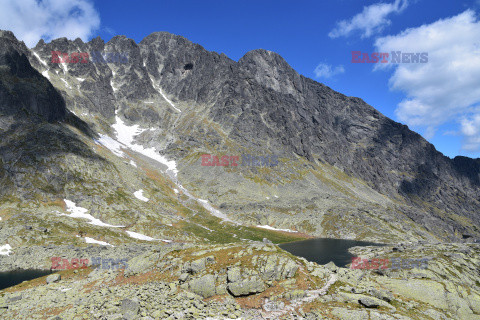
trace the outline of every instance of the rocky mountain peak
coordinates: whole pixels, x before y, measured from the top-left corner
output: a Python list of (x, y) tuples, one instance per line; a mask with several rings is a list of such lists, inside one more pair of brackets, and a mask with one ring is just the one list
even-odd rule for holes
[(255, 80), (264, 86), (279, 92), (298, 96), (302, 91), (302, 83), (301, 76), (277, 53), (263, 49), (257, 49), (248, 52), (238, 61), (239, 65), (251, 75), (255, 78)]
[(14, 32), (12, 32), (8, 30), (0, 30), (0, 38), (6, 38), (11, 40), (18, 41), (13, 33)]
[(259, 64), (266, 64), (270, 66), (276, 66), (281, 65), (290, 67), (283, 57), (281, 57), (278, 53), (264, 49), (256, 49), (246, 52), (243, 57), (239, 59), (239, 63), (244, 64), (253, 62)]
[(11, 31), (5, 30), (0, 30), (0, 53), (4, 53), (9, 50), (20, 51), (26, 54), (28, 54), (28, 49), (23, 41), (19, 41)]
[(182, 36), (163, 31), (158, 31), (160, 32), (154, 32), (144, 38), (140, 43), (141, 44), (164, 43), (176, 43), (180, 45), (196, 45), (191, 41)]
[(45, 42), (44, 39), (40, 39), (36, 45), (33, 49), (36, 50), (39, 48), (43, 47), (45, 46)]
[(96, 36), (98, 37), (92, 39), (87, 43), (94, 47), (98, 47), (99, 46), (103, 47), (105, 43), (103, 39), (99, 36)]

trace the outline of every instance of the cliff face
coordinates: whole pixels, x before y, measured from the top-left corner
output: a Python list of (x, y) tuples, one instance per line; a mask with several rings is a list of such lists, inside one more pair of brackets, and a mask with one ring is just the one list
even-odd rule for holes
[[(183, 38), (166, 33), (157, 33), (149, 36), (140, 43), (147, 61), (146, 69), (150, 73), (159, 77), (159, 83), (165, 91), (178, 99), (211, 106), (208, 111), (211, 119), (220, 124), (229, 137), (246, 147), (278, 153), (290, 157), (297, 155), (312, 161), (333, 165), (349, 175), (366, 181), (371, 188), (392, 198), (402, 198), (407, 204), (436, 216), (436, 209), (466, 217), (476, 225), (480, 222), (480, 179), (479, 160), (458, 157), (452, 160), (437, 152), (433, 146), (406, 126), (387, 118), (359, 98), (347, 97), (319, 83), (298, 74), (278, 54), (264, 50), (254, 50), (249, 52), (236, 63), (224, 56), (208, 52), (198, 45), (192, 44)], [(410, 218), (416, 220), (417, 214), (410, 212)], [(192, 69), (186, 70), (186, 65), (192, 65)], [(444, 217), (449, 224), (451, 218)]]
[[(48, 43), (41, 41), (30, 51), (9, 33), (2, 32), (1, 43), (2, 81), (0, 85), (1, 110), (6, 115), (26, 109), (44, 117), (49, 121), (67, 119), (67, 108), (79, 116), (84, 132), (94, 132), (116, 136), (112, 125), (121, 121), (128, 125), (151, 130), (137, 134), (135, 142), (152, 148), (179, 163), (179, 180), (199, 196), (207, 199), (231, 217), (245, 224), (265, 224), (291, 228), (319, 236), (377, 238), (369, 229), (375, 228), (387, 238), (392, 234), (399, 237), (433, 238), (437, 237), (455, 239), (480, 235), (480, 160), (461, 157), (450, 159), (444, 156), (418, 134), (386, 117), (360, 99), (346, 96), (299, 74), (278, 54), (261, 49), (248, 52), (237, 63), (223, 54), (210, 52), (180, 36), (164, 32), (153, 33), (137, 44), (124, 36), (117, 36), (106, 43), (99, 38), (89, 41), (58, 39)], [(204, 153), (238, 155), (247, 153), (258, 155), (280, 155), (280, 164), (274, 168), (206, 168), (201, 166), (199, 156)], [(51, 51), (117, 53), (128, 57), (127, 61), (112, 63), (51, 63)]]
[(43, 117), (49, 121), (63, 120), (66, 115), (66, 107), (62, 97), (54, 88), (49, 81), (40, 75), (40, 73), (31, 66), (27, 57), (29, 53), (28, 49), (24, 44), (19, 42), (11, 32), (7, 31), (0, 31), (0, 112), (4, 115), (13, 115), (20, 116), (24, 113), (31, 114), (35, 114)]
[[(299, 75), (278, 54), (264, 50), (256, 50), (249, 52), (236, 63), (224, 56), (208, 52), (198, 45), (194, 45), (183, 38), (166, 33), (157, 33), (147, 37), (140, 44), (144, 49), (148, 73), (160, 76), (160, 84), (166, 92), (181, 100), (212, 104), (209, 116), (225, 126), (232, 136), (253, 144), (257, 143), (264, 147), (267, 141), (274, 145), (273, 151), (287, 154), (293, 152), (310, 160), (319, 160), (340, 167), (347, 173), (364, 179), (380, 192), (390, 194), (416, 195), (433, 201), (439, 192), (449, 196), (450, 209), (459, 205), (452, 203), (453, 196), (451, 188), (467, 195), (472, 205), (478, 205), (480, 173), (477, 160), (460, 157), (451, 160), (444, 156), (418, 134), (384, 116), (359, 98), (347, 97), (317, 82)], [(189, 63), (193, 66), (191, 70), (184, 70)]]

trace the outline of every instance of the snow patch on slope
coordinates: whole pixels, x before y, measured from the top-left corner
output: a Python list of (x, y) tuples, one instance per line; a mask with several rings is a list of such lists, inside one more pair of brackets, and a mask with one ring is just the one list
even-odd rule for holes
[(115, 94), (116, 91), (118, 91), (118, 87), (117, 89), (113, 84), (113, 78), (115, 75), (115, 73), (112, 69), (112, 78), (110, 80), (110, 84)]
[(150, 75), (150, 79), (155, 90), (157, 90), (162, 96), (176, 111), (181, 112), (181, 110), (176, 107), (171, 100), (168, 99), (162, 91), (160, 87), (157, 85), (155, 83), (152, 77)]
[(106, 242), (93, 239), (94, 238), (85, 237), (85, 239), (86, 243), (97, 244), (105, 246), (109, 246), (114, 247), (114, 246)]
[(48, 68), (48, 66), (46, 62), (42, 59), (40, 57), (36, 52), (32, 50), (33, 55), (37, 58), (40, 62), (41, 63), (46, 67)]
[(12, 248), (9, 244), (4, 244), (6, 245), (0, 246), (0, 255), (10, 255)]
[[(206, 200), (200, 199), (195, 197), (191, 194), (179, 183), (177, 175), (178, 171), (176, 161), (167, 159), (167, 158), (161, 155), (153, 147), (147, 148), (134, 142), (136, 136), (150, 129), (143, 129), (136, 125), (128, 126), (118, 115), (118, 109), (116, 112), (116, 123), (112, 126), (116, 133), (117, 140), (111, 138), (105, 135), (100, 135), (98, 142), (108, 148), (115, 154), (121, 157), (125, 156), (121, 149), (122, 148), (128, 148), (160, 163), (167, 167), (166, 173), (173, 181), (182, 192), (190, 198), (198, 202), (213, 215), (220, 218), (225, 221), (236, 223), (220, 211), (216, 209)], [(178, 191), (173, 190), (178, 194)]]
[(67, 67), (66, 63), (61, 63), (59, 64), (63, 71), (65, 75), (66, 75), (68, 71), (68, 67)]
[(89, 214), (87, 214), (88, 211), (89, 210), (81, 207), (77, 207), (75, 203), (69, 200), (65, 199), (64, 200), (64, 201), (67, 207), (67, 211), (71, 213), (69, 214), (59, 214), (75, 218), (83, 218), (89, 220), (90, 220), (90, 224), (98, 226), (107, 227), (116, 227), (114, 228), (122, 227), (126, 227), (124, 226), (116, 226), (108, 224), (105, 223)]
[(170, 242), (172, 242), (172, 240), (156, 239), (142, 234), (131, 231), (126, 231), (129, 235), (130, 237), (141, 240), (150, 241), (155, 241), (157, 240), (169, 243)]
[(143, 196), (143, 190), (141, 189), (139, 190), (135, 192), (134, 191), (134, 196), (138, 199), (142, 201), (147, 202), (149, 201), (149, 199)]
[(258, 228), (261, 228), (275, 231), (279, 231), (290, 232), (295, 233), (299, 231), (295, 231), (290, 229), (279, 229), (272, 227), (268, 225), (257, 225)]
[(49, 70), (46, 70), (41, 73), (45, 78), (46, 78), (50, 80), (49, 74)]
[(65, 79), (61, 78), (61, 79), (65, 84), (67, 88), (72, 89), (71, 87)]
[(161, 155), (152, 147), (146, 148), (141, 145), (134, 143), (134, 138), (138, 135), (147, 130), (148, 129), (142, 129), (137, 125), (130, 126), (126, 125), (120, 117), (116, 115), (116, 123), (112, 126), (116, 132), (117, 136), (117, 141), (134, 151), (144, 155), (161, 163), (167, 166), (167, 171), (170, 171), (176, 175), (178, 171), (176, 167), (176, 162), (173, 160), (169, 160), (165, 157)]
[(125, 146), (114, 139), (113, 139), (107, 135), (105, 135), (99, 134), (100, 138), (97, 140), (95, 140), (95, 143), (102, 145), (111, 151), (116, 155), (120, 157), (125, 157), (125, 155), (121, 149), (121, 148)]
[(234, 222), (234, 221), (228, 218), (225, 214), (220, 211), (216, 209), (206, 200), (201, 199), (197, 198), (197, 201), (199, 201), (205, 209), (212, 213), (215, 216), (220, 218), (225, 221)]

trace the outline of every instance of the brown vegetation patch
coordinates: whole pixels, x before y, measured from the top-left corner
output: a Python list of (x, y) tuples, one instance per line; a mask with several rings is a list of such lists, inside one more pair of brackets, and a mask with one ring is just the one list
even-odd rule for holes
[(128, 277), (124, 277), (124, 271), (120, 272), (115, 279), (113, 285), (119, 286), (124, 285), (139, 285), (147, 283), (156, 282), (173, 282), (179, 279), (177, 277), (173, 272), (166, 272), (156, 269), (144, 273), (135, 275)]
[(44, 315), (45, 317), (45, 319), (55, 316), (57, 316), (61, 313), (73, 307), (72, 305), (68, 305), (64, 307), (58, 307), (48, 308), (42, 309), (35, 313)]
[(47, 207), (56, 206), (62, 208), (65, 212), (66, 208), (66, 205), (64, 201), (65, 200), (59, 199), (55, 199), (57, 200), (49, 201), (40, 201), (40, 204), (45, 207)]

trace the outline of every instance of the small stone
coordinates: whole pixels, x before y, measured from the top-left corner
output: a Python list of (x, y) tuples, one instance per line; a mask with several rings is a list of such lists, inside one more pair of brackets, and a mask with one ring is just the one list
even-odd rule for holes
[(179, 278), (180, 283), (181, 282), (183, 282), (187, 281), (190, 275), (189, 273), (182, 273)]
[(376, 300), (367, 297), (359, 299), (359, 303), (364, 306), (368, 308), (376, 308), (380, 305), (375, 301)]
[(194, 274), (199, 273), (205, 270), (206, 266), (206, 258), (202, 258), (185, 264), (182, 272), (187, 273)]
[(228, 282), (236, 282), (240, 280), (241, 278), (241, 271), (239, 267), (229, 267), (227, 271), (227, 276)]
[(163, 315), (164, 317), (164, 312), (159, 310), (155, 310), (157, 311), (153, 312), (152, 316), (156, 319), (160, 319), (164, 318)]
[(285, 264), (283, 273), (283, 277), (287, 278), (291, 278), (294, 277), (298, 269), (298, 265), (296, 265), (296, 263), (290, 260)]
[(227, 286), (225, 284), (221, 284), (216, 287), (216, 294), (218, 295), (222, 295), (227, 294)]
[(139, 300), (134, 299), (132, 300), (128, 299), (124, 299), (121, 304), (121, 308), (123, 315), (124, 313), (125, 318), (130, 319), (134, 318), (138, 313), (140, 309), (140, 305), (138, 301)]
[(306, 315), (302, 308), (299, 308), (298, 310), (299, 314), (303, 317), (307, 316)]
[(249, 295), (262, 292), (266, 290), (266, 288), (262, 280), (257, 277), (253, 277), (248, 280), (244, 280), (228, 284), (228, 290), (232, 295), (236, 297)]
[(326, 268), (332, 272), (336, 272), (337, 271), (337, 267), (334, 262), (331, 261), (325, 265)]
[(8, 297), (8, 302), (15, 302), (21, 300), (23, 298), (22, 295), (23, 294), (20, 294), (13, 296), (9, 298)]
[(204, 259), (206, 259), (206, 263), (211, 264), (215, 263), (215, 257), (213, 256), (208, 256)]
[(60, 281), (61, 279), (61, 278), (60, 274), (51, 274), (53, 275), (49, 275), (46, 279), (46, 283), (48, 284)]
[(202, 296), (202, 297), (207, 298), (212, 296), (215, 295), (216, 291), (215, 284), (215, 280), (214, 276), (209, 274), (197, 279), (193, 280), (190, 284), (190, 289), (195, 293)]
[(4, 297), (0, 297), (0, 309), (4, 308), (8, 308), (8, 306), (6, 302)]
[(384, 290), (379, 290), (374, 288), (370, 288), (368, 291), (369, 294), (379, 299), (383, 300), (387, 302), (391, 302), (394, 298), (392, 293)]

